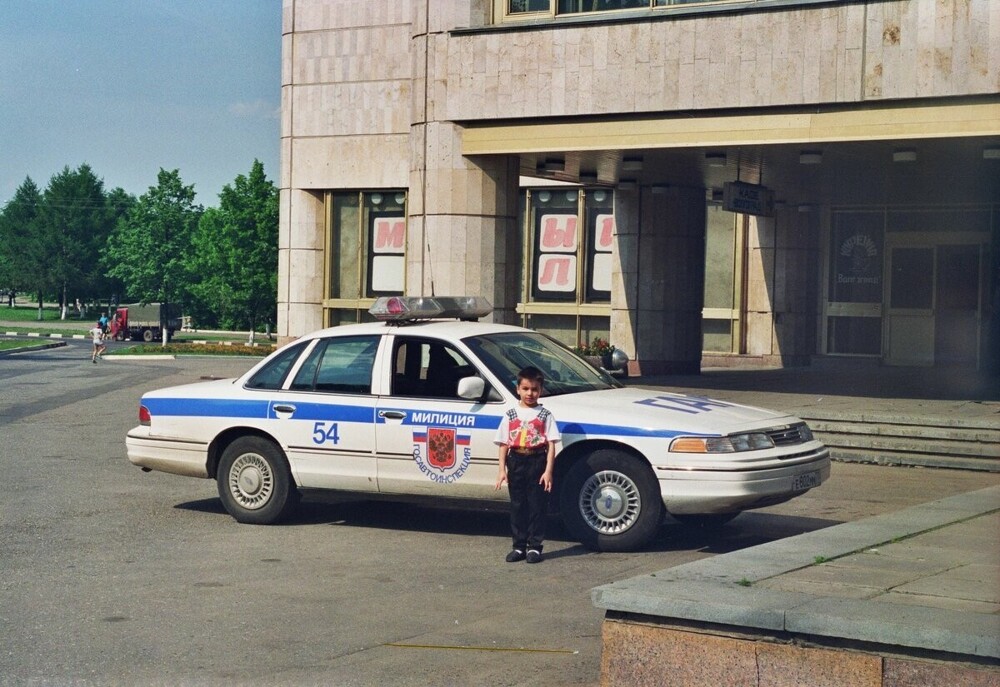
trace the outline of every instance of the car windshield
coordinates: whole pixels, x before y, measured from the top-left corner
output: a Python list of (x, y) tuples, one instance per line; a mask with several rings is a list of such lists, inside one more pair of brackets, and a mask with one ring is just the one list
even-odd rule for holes
[(527, 331), (494, 334), (464, 338), (464, 342), (493, 374), (505, 384), (511, 393), (515, 393), (518, 372), (525, 367), (534, 366), (544, 373), (544, 395), (549, 396), (607, 389), (622, 386), (606, 372), (594, 367), (558, 342), (542, 334)]

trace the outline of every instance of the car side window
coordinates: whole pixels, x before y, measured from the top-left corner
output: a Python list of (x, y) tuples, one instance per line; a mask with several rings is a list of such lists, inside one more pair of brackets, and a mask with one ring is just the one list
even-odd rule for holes
[(301, 342), (286, 347), (269, 360), (265, 365), (252, 376), (245, 386), (249, 389), (276, 390), (281, 388), (286, 376), (296, 360), (306, 346), (308, 342)]
[(291, 390), (349, 394), (370, 394), (374, 360), (380, 336), (358, 336), (356, 337), (332, 337), (318, 343), (300, 368), (291, 385)]
[(458, 399), (458, 381), (464, 377), (479, 376), (477, 369), (456, 349), (440, 341), (405, 337), (396, 337), (393, 354), (392, 395), (403, 396)]

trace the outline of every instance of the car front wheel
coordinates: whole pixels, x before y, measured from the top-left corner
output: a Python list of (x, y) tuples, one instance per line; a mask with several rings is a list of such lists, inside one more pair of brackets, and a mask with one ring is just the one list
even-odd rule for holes
[(223, 453), (217, 473), (217, 484), (220, 497), (225, 508), (238, 522), (253, 524), (271, 524), (280, 521), (293, 504), (295, 492), (287, 463), (281, 450), (272, 442), (260, 437), (242, 437), (229, 445)]
[(648, 465), (638, 458), (621, 451), (603, 449), (594, 452), (580, 460), (570, 469), (560, 493), (560, 508), (567, 530), (586, 547), (601, 551), (627, 551), (639, 549), (654, 537), (662, 519), (663, 508), (656, 479)]

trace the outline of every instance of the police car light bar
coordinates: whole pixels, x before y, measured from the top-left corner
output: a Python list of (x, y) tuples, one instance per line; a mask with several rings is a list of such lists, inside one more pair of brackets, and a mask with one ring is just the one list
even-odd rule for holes
[(453, 318), (465, 320), (474, 320), (492, 313), (492, 307), (488, 300), (482, 297), (465, 296), (455, 297), (407, 297), (394, 296), (390, 297), (380, 297), (369, 310), (370, 314), (380, 321), (389, 322), (402, 322), (438, 318)]

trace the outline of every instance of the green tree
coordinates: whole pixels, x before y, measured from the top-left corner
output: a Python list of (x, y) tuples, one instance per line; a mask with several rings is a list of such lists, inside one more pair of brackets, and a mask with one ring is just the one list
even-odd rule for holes
[(137, 202), (136, 197), (117, 187), (107, 194), (107, 208), (111, 230), (105, 245), (101, 247), (102, 253), (100, 261), (101, 273), (96, 283), (97, 292), (106, 296), (110, 302), (119, 303), (125, 289), (121, 279), (110, 275), (106, 269), (108, 261), (104, 256), (112, 239), (114, 229), (120, 220), (126, 217), (128, 213)]
[[(166, 304), (177, 303), (186, 294), (190, 280), (190, 259), (192, 235), (203, 212), (202, 207), (194, 202), (195, 194), (194, 187), (183, 185), (178, 170), (168, 171), (159, 169), (158, 183), (141, 196), (118, 223), (107, 245), (104, 261), (109, 276), (120, 280), (128, 294), (144, 303), (160, 302)], [(162, 326), (164, 346), (167, 338), (167, 328)]]
[(210, 209), (203, 214), (194, 238), (193, 269), (199, 276), (198, 282), (192, 285), (191, 290), (206, 311), (215, 313), (223, 327), (249, 329), (251, 343), (258, 325), (272, 322), (276, 318), (277, 292), (278, 192), (273, 183), (266, 178), (262, 163), (256, 159), (248, 175), (238, 175), (233, 184), (225, 186), (219, 196), (220, 204), (217, 209)]
[(36, 220), (42, 200), (42, 195), (40, 190), (30, 177), (26, 177), (16, 191), (14, 196), (0, 211), (0, 287), (6, 295), (12, 292), (28, 290), (33, 291), (42, 286), (36, 279), (38, 266), (29, 262), (28, 247), (36, 230)]
[(101, 277), (100, 254), (112, 229), (112, 225), (103, 183), (86, 163), (75, 170), (66, 167), (51, 179), (44, 193), (37, 219), (37, 230), (34, 237), (35, 258), (48, 274), (49, 286), (55, 288), (64, 316), (70, 296), (75, 295), (87, 301), (97, 296), (96, 289)]

